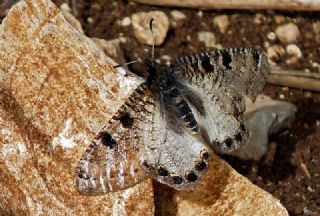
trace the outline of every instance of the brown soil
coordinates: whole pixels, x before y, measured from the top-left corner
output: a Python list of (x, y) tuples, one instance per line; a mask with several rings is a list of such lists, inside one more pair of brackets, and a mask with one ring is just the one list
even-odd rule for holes
[[(272, 162), (266, 162), (265, 158), (257, 162), (240, 160), (233, 157), (224, 157), (237, 171), (246, 176), (254, 183), (280, 199), (291, 215), (320, 215), (320, 98), (319, 93), (271, 85), (267, 85), (264, 93), (276, 99), (284, 100), (295, 104), (298, 109), (296, 119), (290, 128), (286, 129), (270, 138), (270, 142), (275, 142), (276, 152)], [(203, 11), (203, 15), (199, 17), (199, 10), (174, 8), (181, 11), (187, 15), (189, 20), (178, 22), (176, 27), (171, 27), (164, 45), (156, 48), (155, 56), (168, 55), (174, 59), (179, 56), (206, 50), (204, 44), (197, 41), (197, 32), (206, 30), (214, 33), (218, 42), (225, 48), (230, 47), (255, 47), (264, 50), (264, 44), (267, 40), (266, 36), (270, 31), (274, 31), (279, 24), (294, 22), (299, 28), (301, 36), (297, 44), (301, 49), (303, 56), (300, 60), (293, 64), (286, 64), (287, 55), (277, 61), (278, 65), (285, 69), (307, 69), (315, 73), (319, 73), (319, 69), (312, 67), (312, 62), (319, 62), (320, 50), (315, 35), (312, 29), (312, 23), (320, 18), (319, 13), (271, 11), (238, 11), (234, 10), (222, 11)], [(151, 48), (138, 43), (134, 38), (131, 27), (123, 27), (116, 22), (136, 12), (158, 10), (165, 12), (170, 17), (171, 8), (139, 5), (125, 0), (118, 1), (102, 0), (89, 1), (77, 0), (77, 5), (72, 9), (83, 25), (85, 32), (89, 37), (112, 39), (122, 36), (127, 37), (128, 41), (123, 48), (127, 62), (138, 57), (143, 59), (151, 56), (150, 52), (146, 52), (144, 48)], [(212, 18), (219, 14), (228, 14), (230, 21), (227, 36), (221, 33), (212, 25)], [(5, 15), (5, 9), (9, 7), (11, 0), (5, 0), (0, 6), (0, 22)], [(269, 43), (286, 46), (277, 40)], [(57, 5), (67, 0), (56, 0)], [(187, 36), (191, 36), (191, 40), (186, 40)], [(94, 22), (88, 21), (89, 16)], [(131, 69), (136, 71), (139, 66)], [(161, 214), (160, 209), (156, 213)]]

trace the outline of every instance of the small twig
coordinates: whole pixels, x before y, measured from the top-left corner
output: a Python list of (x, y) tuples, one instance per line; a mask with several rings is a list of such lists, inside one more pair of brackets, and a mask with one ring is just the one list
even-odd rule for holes
[(286, 75), (302, 77), (307, 77), (311, 78), (320, 79), (320, 74), (318, 73), (307, 73), (303, 71), (289, 70), (272, 70), (271, 73), (273, 75)]
[(276, 0), (259, 0), (261, 1), (253, 0), (208, 0), (204, 1), (184, 0), (135, 0), (133, 1), (146, 4), (161, 5), (179, 7), (187, 7), (207, 9), (265, 9), (288, 10), (314, 11), (320, 10), (320, 2), (316, 0), (280, 0), (282, 1)]
[(302, 72), (297, 73), (297, 72), (292, 73), (292, 74), (288, 71), (286, 72), (280, 72), (282, 73), (277, 72), (277, 73), (273, 72), (268, 76), (267, 81), (269, 83), (277, 85), (281, 85), (291, 87), (309, 90), (314, 91), (320, 91), (320, 81), (318, 75), (312, 75), (305, 73), (302, 76)]
[(270, 171), (271, 171), (271, 169), (274, 159), (276, 152), (277, 147), (277, 143), (275, 142), (271, 142), (269, 146), (263, 163), (264, 167)]

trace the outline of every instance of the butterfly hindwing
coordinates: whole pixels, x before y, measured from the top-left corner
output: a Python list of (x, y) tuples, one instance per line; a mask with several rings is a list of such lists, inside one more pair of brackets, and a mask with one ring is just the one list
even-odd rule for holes
[(151, 128), (146, 126), (153, 124), (150, 121), (153, 115), (154, 101), (148, 90), (145, 83), (137, 87), (137, 88), (112, 118), (108, 122), (106, 126), (100, 131), (84, 154), (77, 168), (75, 179), (78, 191), (87, 195), (95, 195), (123, 189), (130, 187), (145, 179), (147, 175), (144, 171), (139, 162), (139, 156), (144, 144), (143, 134), (149, 133), (152, 134)]
[(211, 151), (198, 136), (192, 135), (191, 131), (185, 131), (181, 134), (176, 132), (168, 127), (160, 111), (159, 104), (158, 106), (158, 110), (155, 114), (154, 119), (155, 125), (157, 125), (157, 129), (164, 137), (160, 141), (156, 141), (145, 143), (145, 151), (143, 151), (142, 160), (142, 164), (145, 168), (154, 178), (160, 182), (168, 185), (178, 190), (191, 190), (202, 178), (208, 166), (208, 159)]
[(206, 116), (202, 115), (195, 111), (196, 118), (203, 128), (205, 128), (206, 137), (216, 150), (227, 153), (237, 148), (243, 143), (245, 143), (248, 136), (248, 132), (244, 124), (243, 118), (243, 114), (245, 107), (243, 95), (248, 95), (253, 102), (262, 89), (265, 83), (267, 74), (270, 72), (266, 55), (254, 49), (233, 48), (233, 49), (218, 50), (179, 58), (170, 65), (171, 72), (176, 74), (190, 86), (202, 99), (204, 107), (206, 111)]

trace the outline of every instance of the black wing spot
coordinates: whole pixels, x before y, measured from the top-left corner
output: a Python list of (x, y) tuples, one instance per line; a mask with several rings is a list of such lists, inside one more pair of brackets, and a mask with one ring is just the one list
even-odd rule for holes
[(130, 115), (129, 113), (126, 113), (122, 115), (119, 119), (122, 124), (123, 127), (126, 128), (131, 128), (133, 124), (134, 120)]
[(210, 61), (210, 57), (206, 56), (204, 56), (201, 60), (201, 65), (206, 72), (212, 72), (214, 71), (214, 67), (211, 63)]
[(102, 144), (113, 149), (116, 144), (116, 142), (108, 132), (104, 131), (103, 131), (99, 133), (98, 138), (99, 139), (100, 139)]
[(183, 178), (179, 176), (173, 176), (172, 179), (174, 184), (181, 184), (183, 182)]
[(163, 176), (168, 176), (169, 174), (168, 170), (164, 167), (163, 166), (159, 166), (158, 169), (158, 175)]
[(203, 171), (207, 166), (205, 162), (204, 161), (200, 161), (202, 162), (198, 162), (195, 166), (195, 169), (199, 171)]
[(203, 151), (205, 152), (201, 153), (202, 158), (206, 160), (208, 160), (209, 156), (209, 153), (207, 151)]
[(256, 65), (258, 66), (260, 62), (260, 55), (258, 51), (256, 50), (254, 50), (253, 55), (254, 60)]
[(242, 136), (240, 132), (238, 132), (235, 137), (235, 139), (239, 142), (243, 141), (242, 140)]
[(222, 51), (222, 58), (223, 56), (222, 63), (226, 68), (226, 69), (230, 69), (229, 70), (233, 68), (230, 66), (231, 61), (232, 61), (230, 53), (228, 51), (224, 51), (223, 53)]
[(195, 182), (198, 178), (198, 176), (192, 171), (190, 172), (186, 175), (186, 179), (190, 182)]
[(227, 138), (224, 142), (225, 145), (229, 148), (232, 146), (233, 142), (231, 138)]

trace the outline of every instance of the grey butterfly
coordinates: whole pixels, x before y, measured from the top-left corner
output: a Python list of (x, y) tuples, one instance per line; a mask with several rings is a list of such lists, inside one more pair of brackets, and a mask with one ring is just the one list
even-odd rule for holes
[(148, 76), (143, 83), (139, 85), (118, 111), (98, 134), (84, 154), (76, 170), (75, 182), (78, 192), (87, 195), (97, 195), (132, 187), (146, 178), (151, 177), (178, 190), (191, 190), (200, 182), (208, 167), (209, 158), (213, 150), (224, 153), (231, 152), (247, 142), (249, 134), (244, 123), (243, 114), (245, 110), (244, 95), (249, 96), (253, 101), (265, 85), (266, 77), (270, 71), (266, 55), (256, 49), (240, 48), (232, 48), (212, 51), (179, 58), (172, 62), (170, 66), (158, 64), (153, 59), (145, 61)]

